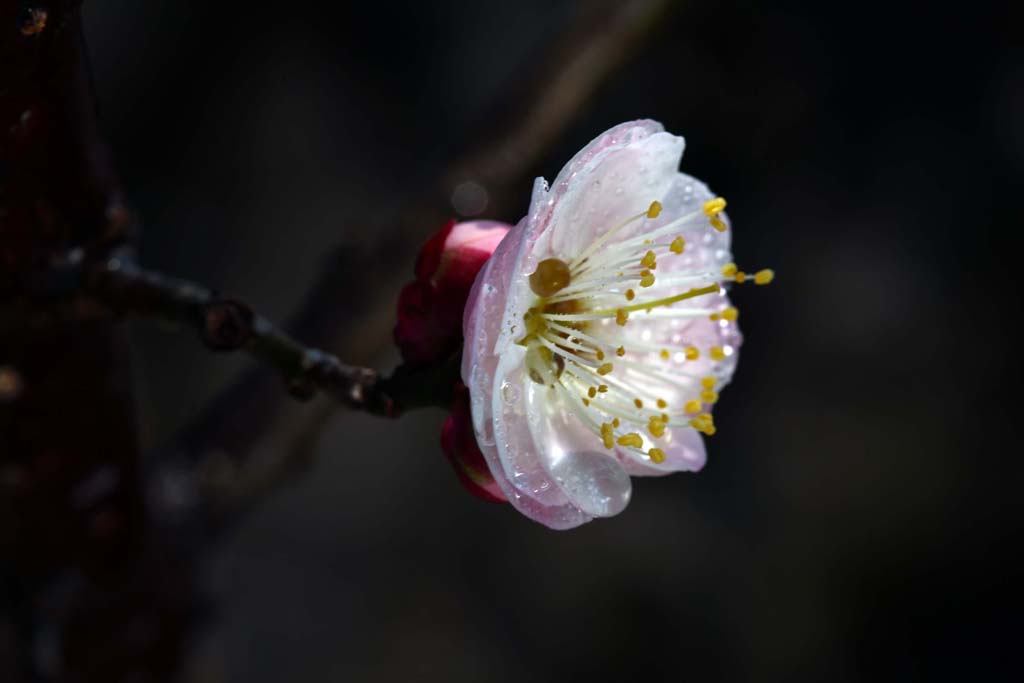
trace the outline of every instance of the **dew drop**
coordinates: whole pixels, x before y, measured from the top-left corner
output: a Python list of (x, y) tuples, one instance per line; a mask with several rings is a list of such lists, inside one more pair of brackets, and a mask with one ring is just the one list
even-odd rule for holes
[(504, 401), (510, 404), (518, 403), (520, 396), (520, 392), (518, 386), (506, 380), (502, 382), (501, 389), (501, 394)]
[(616, 515), (628, 505), (631, 495), (631, 480), (620, 464), (612, 457), (595, 451), (567, 452), (552, 466), (551, 473), (568, 499), (575, 505), (588, 514), (599, 517), (608, 517)]

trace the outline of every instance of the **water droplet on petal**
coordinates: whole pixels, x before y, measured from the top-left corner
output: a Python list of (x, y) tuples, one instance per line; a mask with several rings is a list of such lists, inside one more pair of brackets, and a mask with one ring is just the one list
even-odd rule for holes
[(502, 382), (501, 389), (502, 398), (507, 403), (516, 403), (519, 401), (520, 395), (518, 386), (506, 380)]
[(567, 452), (552, 465), (551, 473), (569, 500), (575, 505), (588, 514), (599, 517), (608, 517), (616, 515), (626, 507), (631, 497), (631, 480), (618, 461), (608, 455), (593, 451)]

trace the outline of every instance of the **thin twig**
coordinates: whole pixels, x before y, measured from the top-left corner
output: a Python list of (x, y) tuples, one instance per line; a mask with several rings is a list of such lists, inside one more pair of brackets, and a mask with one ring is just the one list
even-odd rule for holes
[(194, 283), (140, 268), (130, 261), (112, 257), (89, 271), (86, 278), (86, 292), (120, 313), (156, 318), (195, 330), (208, 348), (218, 352), (245, 350), (278, 371), (287, 383), (291, 393), (298, 398), (310, 398), (319, 389), (347, 407), (380, 415), (395, 416), (393, 401), (383, 393), (376, 370), (345, 365), (333, 355), (305, 346), (240, 301), (219, 297), (210, 290)]

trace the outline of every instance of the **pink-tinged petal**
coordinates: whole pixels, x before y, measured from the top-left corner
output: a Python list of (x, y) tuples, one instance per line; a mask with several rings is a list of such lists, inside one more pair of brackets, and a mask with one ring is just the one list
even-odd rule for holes
[[(560, 490), (537, 461), (532, 439), (521, 405), (523, 380), (522, 376), (507, 377), (509, 370), (499, 371), (499, 356), (495, 352), (495, 346), (502, 335), (502, 324), (510, 302), (509, 292), (518, 257), (523, 255), (528, 234), (525, 219), (501, 243), (476, 280), (467, 303), (464, 324), (463, 380), (470, 390), (472, 415), (478, 443), (496, 482), (507, 499), (523, 514), (554, 529), (565, 529), (579, 525), (591, 519), (561, 495)], [(506, 368), (523, 364), (515, 355), (525, 350), (514, 346), (504, 356)]]
[[(663, 199), (673, 185), (684, 148), (684, 138), (661, 132), (639, 136), (628, 144), (608, 146), (597, 152), (573, 174), (563, 190), (555, 189), (549, 222), (551, 226), (550, 255), (566, 260), (578, 255), (596, 238), (639, 214), (646, 212), (653, 201)], [(633, 235), (645, 225), (641, 222), (636, 222), (616, 233), (615, 240), (624, 239)]]

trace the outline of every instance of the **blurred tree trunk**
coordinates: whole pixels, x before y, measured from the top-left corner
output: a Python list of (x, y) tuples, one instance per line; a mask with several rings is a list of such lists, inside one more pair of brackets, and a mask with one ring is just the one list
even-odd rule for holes
[(47, 292), (50, 266), (64, 261), (95, 257), (127, 241), (134, 226), (107, 151), (99, 137), (80, 24), (80, 2), (60, 0), (27, 4), (4, 0), (0, 5), (0, 560), (2, 608), (6, 634), (20, 658), (20, 675), (25, 678), (118, 681), (134, 674), (148, 674), (145, 680), (164, 679), (177, 659), (191, 595), (187, 575), (173, 557), (159, 556), (146, 543), (144, 505), (129, 356), (121, 326), (83, 302), (68, 299), (43, 311), (27, 301)]

